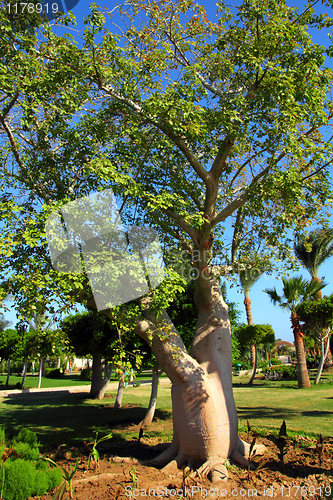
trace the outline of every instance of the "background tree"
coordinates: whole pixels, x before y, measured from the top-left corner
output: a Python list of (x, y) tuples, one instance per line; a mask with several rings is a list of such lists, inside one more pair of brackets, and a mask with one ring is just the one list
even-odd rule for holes
[(271, 325), (263, 324), (252, 324), (250, 325), (242, 325), (237, 328), (235, 333), (238, 341), (240, 345), (244, 346), (255, 346), (255, 362), (253, 371), (250, 380), (248, 384), (252, 385), (255, 376), (257, 364), (257, 346), (261, 344), (272, 344), (275, 340), (275, 336), (274, 331)]
[(263, 290), (270, 296), (273, 303), (280, 306), (281, 308), (289, 310), (291, 314), (291, 320), (295, 344), (298, 374), (298, 388), (309, 388), (311, 385), (307, 369), (305, 352), (303, 340), (304, 334), (302, 331), (299, 321), (298, 310), (302, 300), (314, 299), (320, 290), (327, 285), (314, 280), (309, 282), (301, 277), (292, 277), (288, 279), (286, 278), (282, 278), (283, 286), (283, 295), (280, 296), (277, 292), (275, 288)]
[[(91, 398), (102, 399), (109, 383), (111, 375), (112, 367), (109, 363), (115, 355), (115, 349), (119, 348), (119, 337), (116, 328), (112, 327), (110, 320), (96, 311), (89, 311), (73, 315), (71, 315), (63, 319), (61, 323), (61, 328), (67, 336), (76, 356), (81, 357), (92, 356), (93, 361), (92, 366), (92, 379), (90, 393)], [(105, 368), (103, 377), (102, 361), (104, 358)]]
[(7, 376), (5, 385), (8, 386), (9, 382), (10, 372), (10, 368), (12, 359), (19, 359), (22, 357), (23, 343), (17, 330), (15, 329), (5, 329), (0, 332), (0, 356), (2, 360), (7, 360)]
[[(265, 271), (265, 265), (264, 261), (254, 257), (243, 262), (242, 261), (243, 267), (239, 272), (239, 278), (244, 295), (244, 303), (248, 325), (253, 325), (253, 321), (251, 307), (251, 301), (249, 295), (249, 293), (252, 287), (259, 279)], [(253, 372), (248, 385), (252, 385), (255, 376), (257, 363), (257, 356), (256, 343), (250, 345), (250, 361)]]
[[(321, 355), (315, 381), (315, 385), (319, 383), (325, 360), (327, 356), (330, 340), (333, 321), (333, 296), (332, 296), (322, 298), (321, 300), (313, 301), (305, 301), (301, 303), (297, 311), (300, 321), (306, 324), (307, 329), (315, 333), (316, 338), (320, 343), (320, 349)], [(325, 345), (325, 339), (326, 341), (326, 348)]]
[[(164, 244), (188, 248), (196, 281), (194, 297), (199, 316), (189, 353), (164, 311), (182, 283), (170, 269), (161, 286), (132, 306), (130, 317), (121, 316), (124, 329), (141, 314), (135, 331), (151, 345), (157, 360), (172, 381), (174, 439), (170, 449), (154, 461), (161, 466), (174, 459), (180, 467), (188, 462), (203, 463), (202, 470), (214, 479), (228, 473), (222, 464), (228, 456), (244, 464), (245, 444), (238, 439), (237, 418), (231, 383), (232, 352), (228, 311), (213, 271), (214, 248), (219, 251), (224, 262), (229, 248), (221, 223), (234, 224), (238, 209), (242, 206), (253, 231), (241, 230), (242, 249), (253, 248), (262, 230), (268, 244), (284, 250), (288, 230), (300, 231), (325, 215), (324, 203), (332, 197), (330, 184), (332, 144), (325, 141), (332, 119), (330, 95), (331, 70), (324, 67), (324, 58), (332, 51), (313, 43), (308, 32), (331, 27), (329, 16), (319, 16), (308, 4), (302, 11), (276, 0), (259, 4), (251, 0), (229, 10), (220, 3), (218, 20), (210, 21), (202, 7), (180, 0), (175, 2), (138, 0), (107, 13), (94, 7), (86, 22), (82, 48), (50, 26), (38, 31), (38, 20), (9, 16), (7, 9), (1, 9), (2, 35), (0, 49), (5, 56), (6, 71), (0, 79), (1, 99), (1, 169), (7, 184), (2, 206), (4, 214), (2, 248), (3, 293), (11, 292), (27, 314), (34, 298), (54, 293), (67, 304), (73, 297), (93, 305), (85, 274), (63, 276), (51, 271), (43, 231), (46, 216), (63, 204), (109, 186), (115, 191), (124, 223), (135, 226), (147, 222), (157, 228)], [(21, 201), (15, 201), (10, 189), (14, 187), (21, 192)], [(120, 17), (126, 21), (115, 34)], [(23, 216), (18, 222), (15, 218), (17, 209)]]

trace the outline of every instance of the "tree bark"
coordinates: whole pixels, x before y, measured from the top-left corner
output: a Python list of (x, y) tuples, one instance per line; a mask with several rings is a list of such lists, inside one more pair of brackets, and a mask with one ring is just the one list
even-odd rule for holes
[(60, 369), (61, 365), (61, 361), (60, 356), (57, 356), (57, 369)]
[(257, 364), (257, 349), (255, 345), (251, 345), (250, 348), (252, 354), (252, 348), (254, 348), (254, 362), (253, 371), (250, 379), (248, 383), (248, 385), (252, 385), (254, 379), (256, 374)]
[(159, 377), (162, 372), (159, 372), (158, 367), (159, 367), (158, 362), (155, 362), (152, 371), (152, 379), (151, 394), (149, 403), (146, 414), (144, 418), (140, 424), (140, 428), (142, 429), (150, 426), (152, 422), (154, 416), (157, 398), (158, 390)]
[(120, 409), (122, 406), (122, 402), (123, 394), (125, 386), (125, 380), (124, 382), (125, 376), (125, 375), (123, 372), (120, 378), (118, 386), (117, 394), (114, 406), (115, 409)]
[(330, 331), (327, 336), (326, 348), (325, 345), (325, 337), (321, 337), (321, 355), (316, 377), (314, 384), (317, 385), (319, 382), (322, 372), (325, 360), (327, 356), (329, 347)]
[(311, 383), (309, 377), (306, 364), (306, 359), (303, 339), (304, 335), (299, 324), (299, 320), (298, 316), (296, 312), (292, 312), (291, 317), (292, 327), (295, 341), (296, 355), (298, 374), (298, 388), (307, 388), (311, 387)]
[[(248, 383), (248, 385), (252, 385), (253, 381), (255, 377), (257, 364), (257, 350), (255, 345), (251, 345), (250, 348), (250, 361), (252, 369), (252, 374), (250, 379)], [(251, 301), (248, 295), (248, 292), (244, 290), (245, 296), (244, 300), (244, 304), (246, 312), (248, 326), (253, 324), (253, 320), (251, 306)]]
[(101, 354), (93, 354), (92, 375), (92, 379), (90, 393), (90, 397), (96, 399), (103, 399), (109, 383), (111, 377), (112, 367), (105, 359), (104, 375), (104, 379), (103, 377), (102, 362), (102, 358)]
[(248, 295), (248, 292), (243, 292), (245, 293), (244, 304), (246, 312), (247, 319), (247, 323), (248, 325), (252, 325), (253, 324), (253, 320), (251, 308), (251, 301)]
[(22, 376), (21, 389), (23, 389), (26, 378), (27, 372), (28, 362), (28, 358), (25, 358), (24, 361), (22, 373)]
[(102, 357), (100, 353), (95, 354), (97, 353), (93, 354), (92, 373), (92, 379), (90, 391), (90, 397), (93, 398), (97, 398), (100, 392), (103, 385), (103, 380), (102, 361)]
[(10, 374), (10, 369), (11, 359), (8, 359), (7, 370), (7, 376), (5, 386), (8, 387)]
[(156, 319), (149, 309), (149, 298), (143, 298), (141, 302), (145, 309), (144, 314), (145, 320), (138, 322), (136, 332), (150, 344), (157, 360), (172, 382), (173, 430), (173, 439), (169, 448), (153, 461), (152, 465), (164, 466), (174, 460), (179, 468), (187, 464), (194, 468), (201, 466), (198, 473), (209, 474), (211, 481), (225, 479), (228, 474), (223, 462), (229, 457), (243, 465), (248, 463), (244, 456), (250, 447), (238, 438), (238, 427), (237, 414), (232, 391), (232, 350), (230, 326), (227, 306), (223, 300), (219, 285), (201, 274), (196, 281), (195, 300), (199, 310), (199, 317), (189, 354), (165, 311), (160, 318), (170, 329), (170, 335), (168, 341), (162, 341), (158, 335), (158, 327)]
[(44, 358), (42, 355), (39, 359), (39, 365), (38, 380), (38, 384), (37, 388), (39, 389), (41, 387), (42, 371), (43, 373)]

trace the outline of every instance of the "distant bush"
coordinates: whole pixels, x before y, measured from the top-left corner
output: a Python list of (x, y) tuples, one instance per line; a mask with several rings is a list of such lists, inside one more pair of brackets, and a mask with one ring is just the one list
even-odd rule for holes
[(297, 379), (297, 367), (295, 366), (291, 366), (284, 365), (280, 366), (277, 366), (272, 368), (268, 368), (265, 372), (265, 379), (268, 380), (293, 380)]
[(271, 363), (273, 366), (282, 365), (282, 361), (280, 359), (276, 358), (272, 358), (271, 361)]
[(18, 435), (8, 444), (5, 439), (5, 434), (2, 428), (0, 428), (0, 465), (1, 469), (0, 480), (0, 489), (2, 500), (25, 500), (29, 497), (42, 495), (59, 485), (62, 481), (62, 471), (57, 468), (49, 468), (49, 464), (44, 460), (40, 459), (39, 448), (39, 444), (35, 433), (26, 428), (22, 429)]
[(266, 361), (259, 361), (257, 365), (257, 368), (261, 368), (264, 372), (265, 371), (267, 370), (269, 365), (268, 361), (264, 360)]
[(81, 370), (80, 377), (81, 380), (89, 381), (92, 380), (92, 368), (85, 368)]
[(64, 378), (64, 374), (60, 369), (56, 368), (57, 369), (53, 369), (48, 372), (47, 371), (46, 378), (55, 379)]

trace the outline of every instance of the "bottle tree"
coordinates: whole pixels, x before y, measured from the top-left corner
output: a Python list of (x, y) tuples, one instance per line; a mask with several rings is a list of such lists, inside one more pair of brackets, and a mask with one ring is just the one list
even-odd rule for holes
[[(315, 12), (315, 5), (300, 9), (283, 1), (257, 2), (250, 0), (230, 9), (221, 1), (218, 6), (218, 19), (209, 20), (203, 7), (184, 0), (136, 0), (109, 12), (94, 6), (87, 20), (80, 49), (73, 39), (46, 25), (41, 38), (37, 18), (11, 17), (6, 9), (0, 11), (3, 35), (0, 45), (7, 71), (0, 75), (1, 103), (1, 167), (7, 190), (2, 198), (3, 234), (0, 246), (3, 258), (3, 294), (11, 292), (28, 312), (35, 296), (55, 293), (68, 303), (73, 298), (93, 305), (86, 275), (64, 275), (51, 270), (44, 234), (45, 218), (54, 210), (93, 191), (112, 187), (118, 201), (124, 225), (148, 224), (156, 228), (165, 247), (178, 245), (180, 261), (183, 247), (190, 253), (195, 282), (194, 297), (198, 318), (189, 351), (164, 311), (182, 283), (170, 269), (160, 287), (132, 305), (132, 312), (118, 316), (123, 328), (128, 328), (129, 318), (137, 318), (135, 332), (149, 343), (158, 362), (172, 381), (174, 436), (171, 447), (153, 462), (162, 466), (175, 459), (179, 467), (189, 463), (215, 479), (228, 475), (223, 463), (228, 456), (244, 464), (246, 445), (238, 437), (237, 415), (232, 390), (232, 349), (228, 311), (213, 267), (217, 252), (224, 263), (229, 249), (224, 227), (235, 225), (240, 206), (253, 222), (251, 232), (244, 223), (238, 235), (245, 249), (264, 236), (267, 245), (284, 249), (288, 230), (300, 231), (325, 215), (322, 209), (331, 196), (331, 141), (326, 141), (333, 116), (330, 99), (331, 71), (323, 62), (331, 50), (313, 42), (310, 33), (329, 30), (333, 20)], [(11, 188), (19, 189), (22, 197), (15, 201)]]

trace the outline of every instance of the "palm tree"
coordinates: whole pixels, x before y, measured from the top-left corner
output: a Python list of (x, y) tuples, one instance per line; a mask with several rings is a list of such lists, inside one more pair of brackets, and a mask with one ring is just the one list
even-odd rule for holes
[(264, 291), (268, 294), (275, 305), (277, 304), (281, 307), (290, 311), (291, 315), (291, 320), (295, 343), (298, 374), (298, 388), (309, 388), (311, 385), (306, 365), (306, 361), (303, 338), (304, 334), (299, 323), (299, 318), (297, 312), (300, 303), (304, 300), (314, 299), (320, 290), (326, 286), (326, 284), (322, 282), (318, 282), (314, 280), (309, 281), (300, 276), (287, 279), (282, 279), (283, 283), (283, 296), (279, 296), (275, 288), (271, 289), (265, 289)]
[[(333, 255), (333, 229), (331, 228), (327, 230), (321, 229), (313, 230), (306, 239), (297, 238), (294, 244), (294, 249), (296, 256), (301, 262), (310, 274), (312, 279), (320, 283), (322, 281), (318, 276), (319, 268), (327, 259)], [(323, 297), (320, 290), (316, 298), (320, 299)]]
[[(239, 277), (240, 281), (244, 294), (244, 304), (246, 312), (247, 320), (248, 325), (253, 325), (253, 321), (251, 307), (251, 301), (249, 297), (249, 293), (252, 287), (258, 280), (264, 272), (265, 270), (264, 266), (254, 265), (258, 262), (254, 259), (250, 262), (251, 261), (246, 262), (246, 267), (239, 272)], [(257, 350), (255, 345), (250, 345), (250, 362), (253, 369), (253, 372), (248, 385), (252, 385), (255, 376), (257, 363)]]
[[(313, 230), (306, 239), (297, 238), (294, 244), (294, 249), (296, 256), (301, 262), (310, 274), (312, 279), (316, 281), (321, 282), (320, 278), (318, 276), (319, 268), (327, 259), (333, 255), (333, 228), (327, 229), (329, 230), (319, 229)], [(327, 339), (327, 344), (325, 349), (330, 357), (329, 342)], [(319, 291), (316, 298), (319, 300), (322, 299), (322, 293)]]

